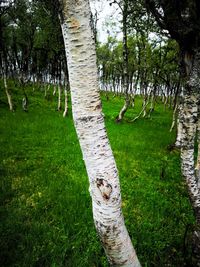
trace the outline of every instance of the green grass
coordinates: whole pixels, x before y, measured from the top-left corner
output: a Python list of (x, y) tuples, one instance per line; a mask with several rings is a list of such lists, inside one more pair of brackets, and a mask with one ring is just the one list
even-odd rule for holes
[[(104, 252), (100, 244), (93, 225), (91, 202), (88, 190), (88, 181), (80, 149), (73, 124), (70, 107), (68, 118), (63, 118), (61, 113), (56, 111), (56, 98), (52, 98), (52, 88), (47, 100), (38, 88), (34, 93), (31, 87), (27, 88), (30, 104), (28, 113), (23, 112), (20, 105), (22, 96), (20, 88), (16, 87), (10, 81), (9, 85), (12, 90), (13, 98), (16, 105), (16, 111), (12, 113), (8, 111), (5, 94), (1, 83), (0, 100), (0, 197), (1, 202), (0, 211), (0, 266), (37, 267), (57, 267), (64, 266), (83, 267), (108, 266)], [(169, 133), (172, 111), (164, 111), (162, 104), (157, 104), (151, 119), (140, 119), (133, 123), (127, 122), (138, 114), (141, 108), (141, 99), (136, 99), (136, 107), (126, 113), (126, 120), (119, 124), (115, 124), (115, 118), (123, 103), (123, 99), (110, 97), (109, 102), (102, 94), (103, 106), (107, 130), (118, 168), (120, 176), (123, 204), (123, 210), (127, 227), (140, 260), (143, 266), (183, 266), (187, 264), (188, 248), (184, 246), (184, 236), (187, 225), (194, 223), (194, 220), (185, 185), (181, 177), (178, 151), (171, 152), (166, 148), (174, 141), (175, 133)]]

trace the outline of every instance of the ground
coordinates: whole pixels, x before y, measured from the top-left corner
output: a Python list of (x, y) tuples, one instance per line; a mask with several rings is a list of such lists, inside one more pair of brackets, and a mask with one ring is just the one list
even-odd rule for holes
[[(10, 81), (9, 83), (16, 109), (15, 113), (9, 112), (2, 83), (0, 93), (0, 177), (1, 190), (0, 223), (0, 266), (41, 267), (77, 266), (81, 267), (108, 266), (104, 252), (98, 240), (93, 224), (91, 202), (88, 190), (88, 181), (79, 145), (73, 124), (71, 113), (71, 106), (69, 102), (69, 114), (67, 118), (62, 118), (62, 112), (56, 112), (57, 104), (51, 88), (46, 99), (42, 89), (37, 87), (34, 92), (31, 85), (26, 88), (29, 99), (29, 112), (23, 112), (21, 108), (22, 91)], [(110, 93), (108, 102), (106, 96), (102, 93), (103, 108), (108, 134), (119, 171), (123, 203), (122, 203), (126, 224), (139, 258), (143, 266), (189, 266), (190, 258), (190, 249), (188, 243), (190, 227), (194, 222), (193, 213), (188, 198), (186, 187), (180, 173), (179, 151), (171, 151), (167, 148), (175, 141), (175, 132), (169, 133), (172, 116), (172, 110), (164, 107), (159, 99), (151, 119), (140, 119), (133, 123), (129, 121), (141, 111), (141, 98), (136, 99), (136, 107), (128, 112), (124, 121), (119, 124), (115, 124), (115, 118), (123, 103), (123, 98), (114, 97)]]

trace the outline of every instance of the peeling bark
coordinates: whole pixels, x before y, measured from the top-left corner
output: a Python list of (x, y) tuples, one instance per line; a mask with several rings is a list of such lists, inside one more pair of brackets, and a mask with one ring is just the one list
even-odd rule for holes
[(192, 236), (192, 252), (195, 266), (200, 266), (200, 228), (199, 230), (200, 224), (200, 193), (199, 180), (197, 175), (198, 171), (195, 171), (194, 148), (195, 140), (197, 125), (197, 99), (196, 95), (186, 95), (183, 107), (182, 141), (181, 152), (181, 161), (182, 173), (186, 181), (188, 189), (190, 199), (194, 212), (196, 220), (196, 224), (195, 229)]
[(101, 105), (99, 90), (96, 60), (95, 46), (90, 25), (90, 9), (88, 0), (81, 0), (77, 1), (69, 0), (63, 1), (63, 8), (64, 22), (67, 27), (63, 30), (64, 40), (68, 51), (66, 51), (69, 71), (69, 77), (71, 92), (73, 117), (88, 175), (90, 184), (90, 192), (92, 200), (94, 222), (109, 261), (112, 266), (130, 266), (139, 267), (140, 265), (125, 226), (121, 208), (121, 199), (119, 179), (117, 169), (105, 128)]
[(200, 78), (200, 70), (199, 66), (200, 60), (200, 56), (197, 51), (193, 60), (193, 64), (190, 70), (190, 72), (187, 68), (187, 73), (189, 72), (189, 75), (186, 84), (184, 99), (183, 106), (183, 110), (182, 133), (182, 145), (181, 149), (182, 169), (182, 173), (186, 181), (188, 188), (190, 198), (194, 211), (196, 218), (197, 224), (200, 225), (200, 189), (198, 185), (198, 181), (195, 174), (194, 149), (195, 140), (197, 127), (198, 115), (199, 90)]

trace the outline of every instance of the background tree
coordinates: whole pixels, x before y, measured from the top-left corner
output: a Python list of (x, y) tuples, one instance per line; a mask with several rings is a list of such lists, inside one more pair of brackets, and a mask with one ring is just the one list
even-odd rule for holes
[(11, 67), (10, 64), (9, 59), (10, 35), (8, 27), (9, 23), (10, 25), (10, 20), (8, 14), (7, 16), (8, 10), (12, 8), (13, 2), (6, 3), (8, 2), (5, 1), (1, 1), (0, 6), (0, 69), (0, 73), (3, 78), (5, 91), (7, 98), (10, 111), (14, 111), (14, 108), (12, 100), (11, 94), (8, 88), (7, 81), (9, 69)]
[[(200, 3), (197, 1), (190, 1), (186, 0), (182, 1), (160, 1), (146, 0), (147, 7), (152, 13), (160, 27), (167, 30), (172, 38), (176, 40), (179, 45), (180, 50), (181, 72), (184, 82), (184, 92), (181, 116), (182, 125), (181, 140), (181, 149), (182, 173), (186, 181), (190, 198), (196, 217), (198, 228), (200, 224), (200, 197), (199, 178), (195, 174), (195, 169), (194, 148), (198, 117), (199, 117), (198, 105), (200, 88), (199, 89), (200, 65), (199, 57), (200, 53), (200, 35), (199, 30), (200, 20), (199, 16), (200, 8)], [(195, 253), (197, 258), (198, 266), (200, 266), (200, 230), (194, 232), (195, 248)]]

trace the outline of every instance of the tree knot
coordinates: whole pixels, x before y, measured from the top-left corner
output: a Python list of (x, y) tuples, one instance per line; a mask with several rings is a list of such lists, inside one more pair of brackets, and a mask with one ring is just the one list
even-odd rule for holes
[(100, 191), (102, 195), (105, 200), (109, 200), (110, 199), (110, 195), (112, 191), (112, 186), (108, 183), (109, 182), (103, 179), (99, 179), (97, 178), (96, 182), (97, 186)]

